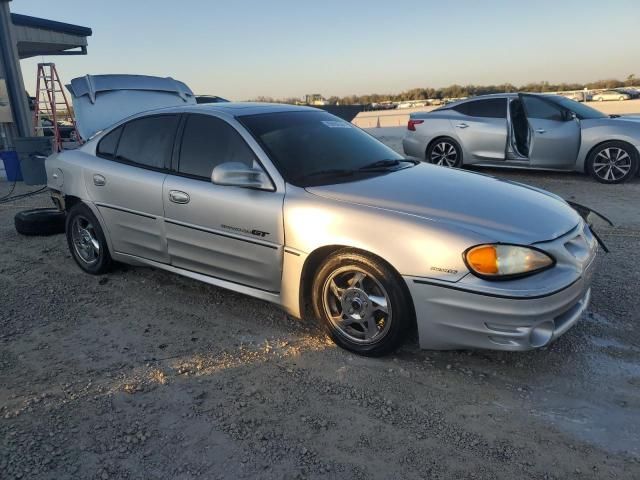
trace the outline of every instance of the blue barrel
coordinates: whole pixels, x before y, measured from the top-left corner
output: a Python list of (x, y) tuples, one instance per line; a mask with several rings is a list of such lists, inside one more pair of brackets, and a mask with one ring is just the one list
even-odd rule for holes
[(12, 182), (19, 181), (23, 181), (23, 178), (20, 166), (19, 158), (17, 152), (13, 151), (0, 151), (0, 158), (2, 158), (4, 164), (7, 177), (7, 180)]

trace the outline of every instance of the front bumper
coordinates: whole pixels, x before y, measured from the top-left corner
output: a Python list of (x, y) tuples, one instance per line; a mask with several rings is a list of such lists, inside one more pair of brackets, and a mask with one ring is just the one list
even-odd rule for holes
[(590, 285), (582, 278), (560, 292), (537, 298), (505, 298), (448, 288), (437, 284), (416, 283), (416, 278), (405, 278), (414, 301), (421, 348), (441, 350), (465, 348), (474, 348), (519, 351), (543, 347), (564, 333), (580, 319), (589, 302), (591, 294)]
[[(519, 351), (543, 347), (563, 334), (579, 320), (587, 307), (591, 296), (591, 279), (593, 275), (597, 245), (588, 228), (582, 224), (568, 234), (553, 241), (538, 245), (553, 253), (559, 264), (544, 274), (513, 282), (508, 289), (507, 283), (494, 282), (495, 287), (491, 290), (473, 287), (473, 278), (468, 281), (452, 282), (409, 276), (404, 277), (412, 297), (416, 315), (421, 348), (443, 350), (447, 349), (474, 348)], [(551, 291), (516, 290), (513, 285), (528, 286), (545, 283)], [(578, 275), (562, 284), (554, 281), (564, 277), (571, 266)], [(478, 286), (484, 282), (477, 281)]]

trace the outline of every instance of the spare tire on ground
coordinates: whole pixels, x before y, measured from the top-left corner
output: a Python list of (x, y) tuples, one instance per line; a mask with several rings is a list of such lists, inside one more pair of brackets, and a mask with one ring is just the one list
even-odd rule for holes
[(14, 218), (15, 227), (17, 232), (24, 235), (49, 235), (65, 233), (65, 212), (61, 211), (56, 208), (41, 208), (39, 209), (26, 210), (16, 214)]

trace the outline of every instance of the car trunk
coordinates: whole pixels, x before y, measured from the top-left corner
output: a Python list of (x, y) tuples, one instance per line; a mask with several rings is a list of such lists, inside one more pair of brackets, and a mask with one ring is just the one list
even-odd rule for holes
[(81, 137), (86, 140), (98, 132), (131, 115), (160, 108), (196, 103), (194, 95), (190, 88), (185, 84), (169, 77), (165, 78), (139, 75), (111, 74), (113, 75), (89, 75), (73, 79), (67, 88), (71, 93), (78, 131)]

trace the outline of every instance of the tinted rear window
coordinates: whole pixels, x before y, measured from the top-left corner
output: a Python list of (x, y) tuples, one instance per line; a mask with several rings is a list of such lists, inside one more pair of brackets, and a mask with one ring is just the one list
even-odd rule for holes
[(210, 179), (213, 167), (226, 162), (240, 162), (252, 168), (255, 156), (253, 152), (234, 128), (223, 120), (208, 115), (190, 115), (186, 122), (180, 151), (179, 172), (185, 174)]
[(158, 169), (166, 168), (170, 161), (174, 142), (175, 134), (179, 119), (177, 115), (162, 115), (133, 120), (125, 125), (117, 149), (117, 160)]
[(506, 98), (494, 98), (490, 99), (475, 100), (463, 103), (452, 108), (461, 113), (469, 116), (491, 118), (506, 118), (506, 113), (507, 103)]

